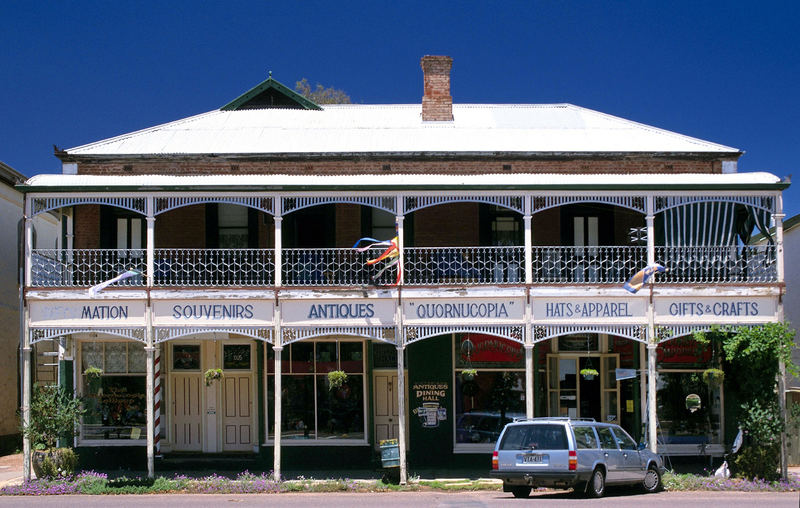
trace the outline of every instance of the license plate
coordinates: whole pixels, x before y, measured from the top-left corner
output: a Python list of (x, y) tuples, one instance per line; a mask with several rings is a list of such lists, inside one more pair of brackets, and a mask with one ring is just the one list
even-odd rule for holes
[(525, 454), (521, 456), (521, 464), (546, 464), (548, 456), (541, 454)]

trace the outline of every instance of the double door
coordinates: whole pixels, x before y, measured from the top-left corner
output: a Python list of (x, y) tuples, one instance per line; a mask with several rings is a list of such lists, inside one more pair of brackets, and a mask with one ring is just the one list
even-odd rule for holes
[[(173, 451), (193, 451), (210, 453), (233, 451), (252, 451), (257, 442), (257, 421), (254, 412), (254, 344), (246, 342), (215, 341), (171, 344), (170, 361), (170, 433), (169, 437)], [(206, 373), (219, 368), (223, 373), (220, 379), (207, 379)]]
[[(567, 354), (548, 354), (548, 416), (578, 418), (592, 418), (599, 422), (619, 423), (620, 410), (619, 399), (619, 389), (615, 373), (618, 363), (618, 354), (589, 354), (585, 355)], [(597, 375), (586, 374), (587, 370), (597, 370)]]

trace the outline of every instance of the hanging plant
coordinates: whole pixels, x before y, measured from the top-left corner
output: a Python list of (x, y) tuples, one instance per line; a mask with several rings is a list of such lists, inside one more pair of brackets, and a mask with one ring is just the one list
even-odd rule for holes
[(599, 376), (599, 373), (596, 369), (592, 368), (585, 368), (580, 370), (580, 375), (586, 379), (589, 380), (593, 380), (595, 376)]
[(84, 371), (84, 375), (90, 380), (98, 379), (103, 373), (103, 370), (99, 368), (94, 366), (90, 366)]
[(705, 383), (712, 387), (719, 386), (722, 382), (724, 380), (725, 374), (723, 370), (715, 368), (710, 368), (703, 371), (702, 376)]
[(209, 369), (204, 373), (205, 381), (206, 386), (211, 386), (212, 382), (217, 381), (223, 378), (224, 376), (222, 369), (217, 368), (215, 369)]
[(476, 369), (472, 368), (468, 369), (463, 369), (461, 372), (461, 377), (463, 381), (472, 381), (478, 374)]
[(344, 371), (340, 370), (329, 371), (328, 374), (329, 390), (337, 389), (341, 387), (347, 379), (347, 375)]

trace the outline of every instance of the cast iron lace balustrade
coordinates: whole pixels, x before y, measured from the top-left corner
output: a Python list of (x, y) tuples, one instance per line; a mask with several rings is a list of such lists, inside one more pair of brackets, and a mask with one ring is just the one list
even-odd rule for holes
[(404, 282), (408, 285), (452, 285), (513, 284), (524, 284), (524, 246), (490, 246), (488, 247), (410, 247), (405, 249), (404, 263), (405, 269)]
[(624, 283), (628, 278), (646, 265), (647, 255), (646, 247), (642, 246), (537, 246), (532, 248), (533, 282), (538, 283), (555, 284), (596, 283)]
[(274, 279), (274, 251), (270, 249), (192, 249), (165, 248), (154, 250), (154, 286), (259, 286), (272, 286)]
[(309, 248), (303, 249), (294, 248), (282, 250), (282, 272), (283, 284), (287, 286), (347, 286), (384, 285), (393, 284), (396, 278), (397, 268), (392, 266), (374, 281), (372, 277), (393, 260), (384, 260), (372, 265), (367, 265), (367, 260), (379, 257), (387, 248), (375, 248), (362, 252), (349, 248)]
[(739, 246), (717, 246), (679, 247), (659, 246), (655, 248), (655, 259), (669, 270), (665, 273), (657, 275), (657, 283), (672, 283), (681, 282), (698, 283), (777, 282), (776, 249), (774, 245), (741, 245)]
[[(145, 255), (146, 251), (142, 249), (87, 249), (75, 250), (35, 249), (32, 253), (32, 269), (30, 285), (34, 287), (90, 287), (115, 277), (131, 269), (135, 269), (144, 273), (146, 264)], [(143, 275), (127, 278), (115, 284), (118, 286), (142, 286), (146, 283)]]

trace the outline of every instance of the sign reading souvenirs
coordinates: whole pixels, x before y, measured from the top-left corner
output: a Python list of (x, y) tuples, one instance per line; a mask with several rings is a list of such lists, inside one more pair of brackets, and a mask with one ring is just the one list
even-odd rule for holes
[(188, 325), (261, 326), (273, 324), (273, 302), (258, 300), (227, 300), (198, 300), (194, 301), (180, 300), (153, 300), (153, 325), (163, 326)]
[(659, 298), (655, 300), (656, 323), (691, 322), (699, 322), (705, 324), (739, 324), (749, 322), (763, 322), (776, 319), (777, 310), (777, 302), (775, 297), (752, 297), (706, 297), (684, 298)]
[(45, 326), (57, 326), (61, 327), (74, 326), (98, 327), (119, 326), (144, 326), (145, 318), (145, 305), (144, 301), (109, 300), (105, 301), (31, 301), (29, 305), (30, 313), (30, 323), (32, 327)]
[(439, 300), (408, 300), (404, 302), (404, 323), (427, 324), (442, 322), (452, 323), (468, 321), (475, 324), (505, 322), (521, 322), (524, 318), (524, 300), (505, 298), (500, 299), (478, 298), (471, 298), (467, 299)]
[(287, 300), (281, 303), (281, 315), (282, 323), (288, 325), (342, 325), (365, 326), (390, 326), (394, 324), (394, 317), (396, 306), (395, 299), (378, 299), (322, 300)]
[(569, 323), (580, 321), (603, 322), (617, 322), (621, 321), (628, 322), (646, 319), (646, 300), (642, 298), (577, 298), (533, 298), (533, 317), (535, 321), (559, 321)]

